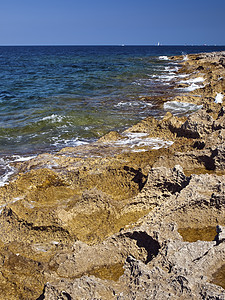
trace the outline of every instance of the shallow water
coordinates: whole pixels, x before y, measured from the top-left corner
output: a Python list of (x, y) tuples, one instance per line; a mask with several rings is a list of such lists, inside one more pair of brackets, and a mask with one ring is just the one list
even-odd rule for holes
[(98, 268), (92, 269), (94, 270), (89, 271), (87, 275), (94, 275), (94, 276), (104, 280), (109, 280), (118, 281), (121, 275), (122, 276), (124, 273), (124, 267), (123, 269), (124, 264), (122, 263), (117, 263), (113, 265), (103, 266)]
[[(177, 75), (178, 63), (168, 59), (168, 55), (184, 55), (191, 53), (225, 50), (225, 47), (143, 46), (29, 46), (8, 47), (0, 47), (0, 181), (2, 185), (14, 170), (9, 165), (11, 161), (40, 153), (56, 151), (66, 146), (75, 146), (93, 141), (112, 130), (122, 131), (149, 115), (159, 117), (164, 115), (167, 110), (177, 114), (183, 114), (189, 110), (197, 109), (189, 106), (169, 105), (159, 105), (158, 100), (183, 91), (175, 90), (173, 80), (189, 80), (183, 75)], [(190, 86), (198, 83), (189, 82)]]
[(221, 268), (220, 268), (213, 274), (213, 278), (212, 283), (213, 283), (220, 286), (224, 289), (225, 289), (225, 264), (223, 264)]
[(185, 228), (179, 228), (178, 231), (183, 238), (184, 241), (191, 242), (195, 242), (199, 240), (204, 241), (214, 241), (217, 234), (216, 227), (217, 226), (204, 226), (206, 227), (196, 228), (187, 227)]
[(162, 115), (163, 111), (149, 100), (142, 100), (144, 96), (161, 96), (171, 93), (170, 80), (174, 78), (177, 64), (168, 60), (168, 55), (182, 54), (205, 51), (218, 50), (223, 47), (208, 48), (204, 47), (175, 47), (133, 46), (122, 47), (118, 46), (55, 46), (37, 47), (0, 47), (0, 154), (22, 154), (55, 150), (62, 147), (76, 145), (83, 141), (89, 141), (97, 138), (112, 130), (121, 130), (130, 126), (148, 115)]

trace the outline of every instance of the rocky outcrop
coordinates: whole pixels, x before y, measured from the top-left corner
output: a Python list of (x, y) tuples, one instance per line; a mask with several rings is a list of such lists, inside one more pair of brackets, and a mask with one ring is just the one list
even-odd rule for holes
[[(53, 154), (45, 153), (25, 162), (14, 162), (17, 171), (10, 183), (0, 188), (0, 225), (1, 229), (0, 250), (1, 299), (225, 299), (224, 265), (225, 253), (224, 228), (225, 224), (225, 153), (224, 144), (225, 134), (224, 103), (214, 103), (217, 93), (225, 94), (224, 78), (224, 53), (211, 54), (190, 55), (179, 71), (189, 73), (189, 79), (204, 76), (204, 86), (190, 93), (177, 96), (175, 101), (192, 102), (203, 106), (200, 110), (188, 116), (178, 117), (168, 113), (160, 121), (150, 116), (122, 133), (111, 132), (95, 143), (74, 148), (69, 147)], [(131, 143), (131, 138), (135, 139), (136, 144)], [(174, 86), (179, 83), (174, 81)]]
[(142, 121), (125, 131), (128, 132), (143, 132), (148, 133), (149, 138), (150, 137), (160, 137), (166, 139), (170, 139), (174, 140), (181, 127), (185, 121), (187, 117), (181, 117), (179, 118), (172, 115), (171, 113), (167, 112), (163, 119), (162, 120), (158, 120), (153, 117), (148, 117)]
[[(102, 243), (91, 247), (79, 242), (75, 243), (72, 255), (63, 254), (54, 258), (52, 264), (57, 266), (55, 277), (51, 275), (51, 283), (46, 284), (43, 293), (44, 299), (54, 299), (67, 295), (68, 299), (91, 299), (95, 298), (108, 299), (152, 299), (156, 298), (175, 299), (182, 297), (186, 299), (210, 298), (223, 299), (225, 295), (223, 288), (213, 284), (215, 274), (223, 265), (225, 257), (225, 244), (222, 238), (219, 243), (213, 240), (208, 242), (199, 240), (191, 243), (184, 241), (175, 223), (168, 223), (172, 220), (181, 226), (192, 227), (201, 227), (216, 224), (221, 213), (221, 222), (224, 222), (224, 208), (225, 204), (223, 186), (225, 181), (219, 176), (214, 175), (215, 182), (211, 182), (209, 175), (196, 175), (188, 180), (183, 173), (181, 168), (177, 166), (172, 170), (161, 168), (153, 171), (162, 175), (155, 176), (154, 186), (158, 186), (158, 193), (167, 195), (161, 203), (147, 215), (143, 219), (137, 227), (123, 231), (109, 238)], [(111, 271), (115, 265), (120, 276), (119, 278), (106, 278), (100, 275), (106, 264)], [(163, 184), (165, 177), (168, 171), (172, 174), (171, 184)], [(207, 192), (203, 188), (204, 183), (211, 186)], [(118, 271), (119, 266), (123, 266), (123, 271)], [(175, 191), (174, 185), (180, 187)], [(149, 180), (153, 178), (150, 173)], [(153, 190), (149, 188), (149, 194)], [(220, 232), (222, 227), (218, 227)]]

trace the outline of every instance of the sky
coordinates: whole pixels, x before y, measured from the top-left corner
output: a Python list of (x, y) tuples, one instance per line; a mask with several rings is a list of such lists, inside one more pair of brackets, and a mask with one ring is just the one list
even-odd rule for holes
[(0, 45), (119, 45), (123, 44), (128, 45), (156, 45), (158, 42), (163, 45), (200, 45), (204, 44), (211, 45), (225, 45), (225, 0), (105, 0), (0, 0)]

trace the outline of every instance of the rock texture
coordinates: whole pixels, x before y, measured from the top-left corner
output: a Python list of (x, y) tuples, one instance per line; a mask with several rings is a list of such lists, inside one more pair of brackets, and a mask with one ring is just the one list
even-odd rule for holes
[[(187, 56), (177, 74), (187, 73), (189, 80), (204, 76), (204, 87), (200, 84), (194, 91), (177, 96), (174, 100), (181, 102), (191, 102), (202, 106), (196, 113), (180, 117), (167, 113), (161, 121), (150, 116), (122, 133), (112, 132), (102, 138), (98, 142), (73, 148), (65, 148), (54, 154), (43, 154), (25, 162), (15, 162), (14, 166), (17, 171), (9, 183), (0, 188), (0, 226), (1, 230), (0, 247), (0, 299), (113, 299), (225, 299), (225, 237), (224, 233), (225, 221), (225, 150), (224, 146), (225, 132), (225, 112), (223, 103), (215, 103), (215, 98), (218, 93), (225, 95), (225, 52)], [(188, 85), (175, 80), (172, 86), (183, 89)], [(174, 57), (173, 59), (182, 61), (183, 57)], [(136, 144), (130, 142), (135, 138)]]

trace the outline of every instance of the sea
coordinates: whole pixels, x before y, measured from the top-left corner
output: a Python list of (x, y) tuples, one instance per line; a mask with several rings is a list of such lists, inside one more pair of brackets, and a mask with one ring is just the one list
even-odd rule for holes
[[(12, 172), (11, 162), (27, 160), (36, 155), (45, 152), (54, 152), (64, 147), (85, 144), (96, 140), (108, 132), (114, 130), (121, 132), (147, 116), (162, 117), (168, 110), (179, 115), (194, 109), (188, 106), (172, 106), (169, 102), (163, 106), (158, 105), (157, 98), (168, 97), (176, 92), (172, 87), (172, 82), (177, 76), (176, 72), (179, 68), (179, 64), (169, 59), (169, 56), (181, 55), (185, 61), (187, 54), (192, 53), (219, 51), (225, 51), (225, 46), (125, 46), (0, 46), (0, 185), (4, 185)], [(198, 82), (191, 82), (186, 90), (194, 90), (201, 83), (201, 77)], [(185, 81), (185, 77), (180, 79)]]

